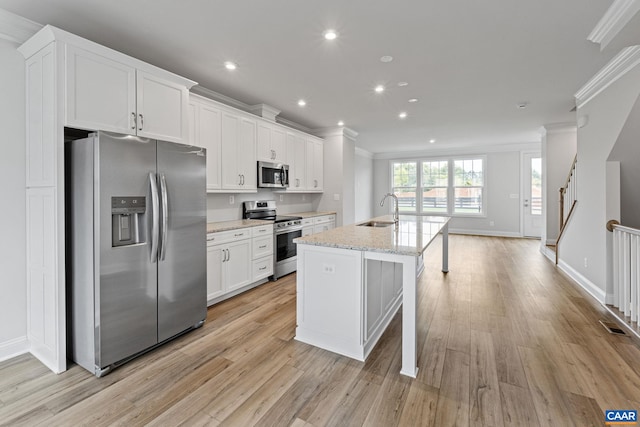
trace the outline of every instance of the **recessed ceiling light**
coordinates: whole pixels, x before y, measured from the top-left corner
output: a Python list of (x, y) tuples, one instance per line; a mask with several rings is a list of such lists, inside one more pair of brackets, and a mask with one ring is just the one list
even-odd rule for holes
[(377, 85), (374, 89), (375, 92), (378, 93), (382, 93), (385, 89), (386, 88), (382, 85)]
[(403, 112), (399, 113), (398, 117), (401, 119), (405, 119), (407, 117), (407, 113), (406, 112)]
[(430, 143), (432, 144), (436, 142), (436, 140), (434, 139), (430, 139), (429, 142)]
[(233, 62), (229, 61), (226, 61), (224, 64), (225, 68), (229, 70), (234, 70), (237, 68), (237, 64)]
[(410, 103), (414, 103), (418, 101), (418, 99), (416, 98), (412, 98), (407, 101)]
[(344, 120), (343, 122), (342, 120), (338, 122), (337, 125), (340, 126), (344, 126)]
[(404, 81), (402, 82), (398, 82), (398, 84), (396, 84), (400, 87), (403, 87), (408, 86), (408, 82), (404, 82)]
[(338, 34), (335, 30), (329, 29), (324, 32), (324, 38), (327, 40), (335, 40), (338, 36)]
[(297, 104), (298, 104), (298, 106), (302, 107), (306, 106), (306, 101), (304, 99), (300, 99)]
[(388, 55), (387, 55), (380, 57), (380, 61), (384, 63), (388, 63), (392, 61), (393, 61), (393, 57)]

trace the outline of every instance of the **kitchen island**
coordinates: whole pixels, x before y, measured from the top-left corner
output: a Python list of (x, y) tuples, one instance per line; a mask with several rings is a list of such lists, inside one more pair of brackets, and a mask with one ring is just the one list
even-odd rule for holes
[(401, 215), (396, 227), (392, 216), (378, 217), (364, 223), (350, 225), (297, 239), (297, 317), (296, 340), (347, 356), (361, 361), (365, 360), (401, 306), (403, 306), (402, 323), (402, 374), (414, 377), (417, 373), (416, 313), (416, 288), (423, 252), (439, 234), (443, 234), (442, 272), (448, 272), (448, 217)]

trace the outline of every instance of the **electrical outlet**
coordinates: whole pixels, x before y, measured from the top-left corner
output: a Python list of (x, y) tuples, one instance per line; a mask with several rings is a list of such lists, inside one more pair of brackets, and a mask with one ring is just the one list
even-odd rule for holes
[(340, 195), (339, 193), (335, 193), (333, 196), (334, 201), (339, 201), (340, 199)]
[(323, 264), (323, 272), (327, 274), (334, 274), (335, 272), (335, 265)]
[(283, 202), (284, 198), (284, 196), (282, 195), (279, 196), (279, 201), (282, 202)]
[(235, 203), (235, 199), (233, 195), (230, 195), (229, 198), (229, 204), (233, 204)]

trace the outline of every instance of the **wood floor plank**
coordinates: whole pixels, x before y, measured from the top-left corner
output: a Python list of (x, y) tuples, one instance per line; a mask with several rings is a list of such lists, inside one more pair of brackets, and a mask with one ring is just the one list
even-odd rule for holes
[(398, 426), (435, 426), (435, 419), (438, 399), (439, 397), (439, 389), (423, 383), (419, 381), (413, 381), (410, 386), (406, 401), (403, 407)]
[(518, 347), (530, 388), (537, 417), (541, 425), (548, 426), (557, 426), (561, 427), (574, 425), (569, 414), (569, 409), (564, 401), (564, 396), (556, 380), (556, 372), (548, 359), (542, 350), (525, 347)]
[(502, 407), (503, 420), (505, 427), (521, 427), (525, 426), (532, 427), (540, 426), (529, 388), (519, 387), (508, 383), (500, 382), (501, 407)]
[(471, 425), (486, 426), (502, 426), (503, 424), (498, 376), (497, 373), (496, 360), (491, 333), (473, 330), (471, 332), (471, 344), (470, 367), (469, 371), (470, 379), (470, 413), (469, 417)]
[(469, 415), (470, 411), (469, 398), (470, 383), (469, 364), (469, 354), (452, 350), (447, 350), (445, 358), (445, 365), (436, 412), (435, 426), (464, 426), (469, 425)]

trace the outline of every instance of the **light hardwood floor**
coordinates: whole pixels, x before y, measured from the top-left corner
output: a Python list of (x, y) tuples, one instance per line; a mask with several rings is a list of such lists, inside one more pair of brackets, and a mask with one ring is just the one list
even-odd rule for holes
[(538, 252), (538, 241), (454, 235), (450, 240), (450, 273), (444, 276), (439, 270), (439, 242), (425, 252), (426, 268), (419, 285), (419, 374), (415, 380), (400, 375), (400, 315), (396, 317), (365, 364), (295, 341), (295, 273), (210, 308), (206, 325), (98, 379), (75, 365), (59, 376), (51, 373), (28, 354), (0, 364), (0, 424), (5, 425), (56, 425), (252, 426), (429, 426), (602, 426), (604, 409), (640, 409), (640, 349), (630, 338), (609, 335), (597, 321), (610, 316), (557, 270), (554, 265)]

